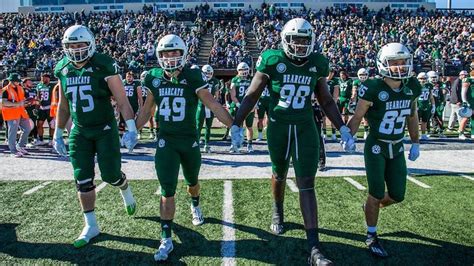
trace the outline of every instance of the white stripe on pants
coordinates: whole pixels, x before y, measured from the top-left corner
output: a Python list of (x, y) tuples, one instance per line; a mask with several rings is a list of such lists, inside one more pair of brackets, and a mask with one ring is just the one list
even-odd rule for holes
[(32, 129), (31, 123), (29, 118), (19, 118), (21, 119), (7, 121), (8, 125), (8, 145), (11, 152), (12, 153), (16, 153), (17, 151), (16, 147), (17, 131), (19, 127), (22, 129), (22, 133), (20, 137), (19, 146), (24, 148), (26, 144), (28, 139), (29, 134)]

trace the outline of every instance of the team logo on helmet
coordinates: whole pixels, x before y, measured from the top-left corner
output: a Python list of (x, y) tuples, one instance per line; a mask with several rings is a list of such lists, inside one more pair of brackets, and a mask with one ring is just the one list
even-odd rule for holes
[(159, 148), (163, 148), (165, 145), (165, 140), (163, 139), (159, 139), (159, 140), (158, 144)]
[(378, 145), (373, 145), (372, 148), (372, 153), (375, 154), (380, 154), (381, 150), (381, 147)]
[(161, 83), (160, 79), (156, 78), (154, 80), (153, 78), (152, 85), (155, 87), (159, 87)]
[(283, 63), (279, 63), (276, 68), (279, 73), (283, 73), (286, 72), (287, 68), (285, 64)]
[(387, 101), (389, 98), (389, 94), (385, 91), (381, 91), (378, 95), (378, 99), (382, 101)]

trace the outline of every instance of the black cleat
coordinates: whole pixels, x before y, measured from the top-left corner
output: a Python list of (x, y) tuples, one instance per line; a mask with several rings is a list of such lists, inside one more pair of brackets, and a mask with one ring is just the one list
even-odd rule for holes
[(388, 254), (383, 247), (380, 242), (377, 235), (375, 234), (368, 234), (367, 240), (365, 242), (368, 247), (371, 254), (377, 257), (381, 258), (385, 258), (389, 256)]
[(311, 254), (308, 260), (308, 264), (312, 266), (329, 266), (333, 265), (333, 262), (330, 260), (324, 257), (324, 256), (317, 247), (313, 247), (311, 251)]

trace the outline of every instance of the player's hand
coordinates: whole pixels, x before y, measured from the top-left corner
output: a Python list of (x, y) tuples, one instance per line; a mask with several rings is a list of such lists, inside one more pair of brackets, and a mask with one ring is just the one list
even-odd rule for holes
[(436, 106), (434, 105), (432, 105), (431, 112), (431, 114), (434, 114), (436, 110)]
[(414, 161), (419, 157), (420, 153), (419, 146), (421, 144), (417, 143), (412, 143), (408, 156), (408, 159), (412, 161)]
[(57, 128), (54, 135), (53, 140), (53, 147), (56, 152), (61, 156), (65, 157), (67, 156), (67, 152), (65, 144), (62, 136), (64, 129)]
[(236, 103), (236, 107), (239, 108), (240, 108), (241, 103), (240, 105), (240, 103)]
[(341, 137), (341, 141), (340, 143), (345, 151), (350, 153), (355, 152), (356, 148), (355, 140), (354, 139), (351, 133), (351, 130), (346, 126), (344, 125), (339, 129)]
[(232, 125), (231, 130), (230, 128), (231, 134), (231, 142), (234, 148), (240, 148), (242, 144), (243, 140), (242, 133), (243, 128), (240, 127), (236, 125)]
[(131, 152), (134, 150), (133, 149), (138, 142), (138, 138), (137, 129), (135, 123), (136, 122), (132, 119), (130, 119), (126, 121), (127, 129), (129, 129), (125, 133), (122, 138), (122, 140), (129, 152)]

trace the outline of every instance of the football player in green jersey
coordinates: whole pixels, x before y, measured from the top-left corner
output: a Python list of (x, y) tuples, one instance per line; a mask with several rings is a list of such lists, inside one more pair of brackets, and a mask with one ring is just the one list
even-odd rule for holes
[[(328, 89), (334, 100), (337, 104), (339, 97), (339, 87), (338, 82), (336, 77), (334, 77), (336, 73), (336, 70), (330, 67), (329, 74), (326, 80), (327, 80)], [(326, 126), (328, 118), (324, 115), (323, 120), (323, 136), (324, 140), (327, 135), (327, 133)], [(336, 128), (331, 122), (331, 134), (332, 132), (331, 138), (333, 141), (337, 141), (336, 132)]]
[[(353, 82), (352, 93), (351, 102), (355, 102), (355, 106), (356, 106), (358, 99), (358, 91), (360, 88), (363, 82), (365, 82), (368, 78), (368, 71), (364, 68), (360, 68), (357, 73), (358, 79)], [(367, 137), (369, 132), (369, 125), (367, 120), (364, 116), (362, 122), (364, 126), (364, 137), (363, 135), (364, 140), (368, 138)], [(355, 110), (355, 107), (352, 112), (352, 114)]]
[[(204, 142), (204, 151), (210, 154), (211, 150), (209, 144), (211, 134), (211, 130), (214, 117), (214, 114), (210, 110), (210, 109), (204, 106), (200, 100), (198, 103), (198, 107), (196, 115), (196, 121), (198, 133), (198, 139), (201, 139), (201, 133), (204, 122), (206, 127), (205, 129)], [(220, 82), (217, 78), (213, 77), (214, 73), (213, 68), (209, 65), (204, 65), (201, 70), (205, 76), (208, 84), (209, 84), (208, 89), (211, 94), (217, 101), (220, 96), (220, 92), (219, 88), (220, 86)]]
[(265, 122), (265, 118), (269, 119), (268, 118), (269, 106), (269, 100), (270, 96), (269, 92), (268, 87), (265, 87), (259, 100), (257, 106), (257, 113), (258, 121), (257, 125), (258, 133), (257, 141), (262, 141), (263, 139), (263, 134), (264, 124), (267, 124), (268, 122), (269, 121)]
[(103, 182), (119, 188), (128, 214), (135, 214), (136, 204), (125, 175), (121, 170), (121, 160), (119, 136), (110, 97), (114, 97), (127, 124), (129, 132), (123, 136), (128, 148), (132, 148), (136, 143), (136, 129), (133, 117), (133, 111), (127, 100), (117, 66), (113, 59), (106, 55), (95, 52), (95, 42), (93, 34), (86, 26), (74, 25), (65, 31), (62, 41), (65, 57), (57, 63), (54, 72), (59, 81), (59, 103), (56, 122), (56, 131), (53, 139), (55, 150), (61, 155), (66, 156), (66, 149), (63, 138), (63, 132), (70, 115), (74, 124), (69, 137), (69, 153), (74, 172), (74, 176), (85, 221), (85, 226), (81, 234), (74, 242), (74, 246), (78, 248), (86, 245), (89, 241), (100, 233), (94, 212), (96, 195), (94, 180), (94, 159), (96, 155)]
[[(134, 79), (134, 75), (133, 71), (126, 72), (126, 77), (123, 81), (124, 89), (125, 89), (125, 93), (132, 108), (135, 116), (143, 105), (143, 96), (140, 81)], [(123, 117), (124, 116), (120, 116), (119, 131), (121, 133), (125, 131), (125, 121)], [(142, 137), (139, 131), (138, 138), (139, 139)]]
[(175, 196), (180, 166), (182, 167), (185, 183), (187, 187), (187, 191), (191, 197), (192, 224), (200, 225), (205, 221), (199, 204), (200, 198), (200, 186), (198, 182), (198, 177), (201, 164), (201, 157), (196, 121), (197, 104), (199, 100), (213, 112), (220, 121), (230, 127), (233, 121), (231, 116), (214, 98), (208, 89), (208, 85), (200, 69), (191, 69), (184, 66), (187, 55), (187, 47), (183, 40), (177, 35), (169, 34), (159, 40), (156, 51), (159, 64), (161, 68), (152, 68), (145, 77), (144, 87), (149, 90), (147, 99), (137, 119), (137, 125), (140, 129), (148, 120), (152, 114), (151, 110), (157, 104), (160, 130), (158, 136), (158, 143), (155, 158), (155, 168), (161, 187), (160, 211), (161, 227), (161, 243), (153, 258), (157, 261), (166, 261), (173, 248), (171, 230), (175, 212)]
[(341, 70), (339, 74), (340, 76), (338, 80), (339, 90), (339, 103), (338, 101), (339, 111), (343, 116), (343, 120), (346, 124), (349, 119), (349, 106), (351, 101), (352, 91), (352, 85), (353, 81), (345, 70)]
[[(472, 114), (472, 108), (474, 108), (474, 61), (471, 65), (470, 77), (467, 77), (462, 80), (462, 87), (461, 92), (462, 102), (462, 107), (467, 109), (470, 108)], [(474, 115), (471, 115), (471, 117), (463, 117), (460, 124), (459, 131), (459, 139), (466, 139), (466, 136), (464, 134), (464, 130), (470, 118), (471, 139), (474, 139)]]
[(421, 93), (417, 103), (418, 107), (418, 116), (421, 122), (421, 126), (420, 126), (422, 134), (420, 140), (428, 140), (429, 138), (426, 133), (427, 129), (427, 125), (429, 124), (431, 116), (435, 113), (436, 108), (432, 92), (431, 91), (431, 86), (427, 82), (428, 77), (425, 72), (420, 72), (417, 77), (419, 82), (422, 87)]
[(383, 46), (377, 56), (377, 64), (379, 72), (383, 79), (375, 79), (364, 82), (358, 92), (359, 100), (355, 113), (348, 125), (353, 133), (357, 132), (362, 119), (366, 115), (370, 125), (369, 134), (364, 147), (364, 156), (369, 192), (367, 200), (363, 206), (367, 228), (367, 236), (366, 243), (371, 253), (380, 257), (388, 257), (387, 253), (379, 242), (377, 234), (377, 224), (380, 208), (403, 201), (405, 195), (407, 170), (404, 154), (403, 141), (406, 123), (412, 143), (408, 157), (412, 162), (419, 157), (419, 143), (417, 105), (417, 99), (421, 92), (421, 86), (415, 77), (411, 77), (411, 72), (413, 68), (413, 57), (407, 48), (399, 43), (390, 43)]
[[(231, 82), (231, 96), (232, 102), (230, 115), (234, 116), (237, 111), (240, 107), (242, 101), (245, 96), (251, 81), (251, 77), (249, 77), (250, 69), (247, 63), (241, 62), (237, 67), (238, 75), (233, 78)], [(254, 110), (246, 117), (245, 122), (247, 141), (247, 152), (251, 153), (253, 150), (252, 144), (253, 140), (253, 123), (255, 115), (255, 107)], [(235, 145), (231, 145), (230, 150), (231, 153), (239, 151)]]
[(445, 104), (445, 95), (447, 92), (443, 85), (439, 80), (438, 74), (434, 71), (429, 71), (427, 73), (429, 85), (433, 88), (431, 89), (435, 104), (436, 109), (433, 115), (433, 121), (432, 119), (433, 127), (433, 132), (437, 131), (439, 138), (444, 138), (446, 137), (443, 133), (444, 130), (443, 115)]
[[(148, 90), (146, 89), (144, 89), (143, 85), (145, 78), (145, 77), (148, 72), (149, 71), (143, 71), (140, 75), (140, 83), (142, 94), (142, 101), (144, 104), (148, 95)], [(156, 131), (157, 129), (155, 127), (155, 119), (153, 115), (148, 121), (150, 132), (150, 134), (149, 139), (153, 139), (154, 141), (158, 140), (156, 138)], [(152, 110), (152, 113), (154, 114), (156, 110)], [(140, 134), (141, 134), (142, 130), (139, 130)]]
[[(41, 77), (41, 82), (37, 85), (36, 89), (37, 93), (37, 99), (39, 102), (38, 116), (37, 123), (38, 136), (39, 140), (36, 145), (43, 145), (48, 144), (44, 140), (43, 136), (44, 134), (44, 130), (43, 126), (45, 121), (48, 123), (50, 140), (51, 140), (51, 136), (54, 136), (54, 122), (55, 124), (54, 118), (50, 116), (51, 100), (53, 87), (50, 83), (50, 74), (44, 73)], [(50, 141), (50, 146), (52, 143)]]
[(247, 116), (253, 109), (264, 89), (268, 84), (270, 93), (269, 112), (269, 123), (267, 129), (267, 140), (270, 157), (272, 164), (272, 192), (274, 200), (270, 230), (277, 235), (283, 233), (283, 206), (286, 181), (290, 158), (293, 162), (299, 194), (300, 206), (302, 213), (310, 254), (309, 261), (311, 265), (332, 265), (331, 261), (323, 256), (320, 247), (318, 228), (316, 196), (314, 189), (315, 177), (318, 165), (319, 147), (319, 136), (313, 116), (311, 97), (314, 92), (321, 107), (329, 119), (340, 131), (344, 149), (348, 151), (355, 149), (354, 140), (348, 127), (344, 125), (336, 104), (331, 96), (327, 87), (326, 78), (329, 73), (329, 62), (322, 54), (314, 52), (315, 36), (312, 25), (307, 20), (296, 18), (287, 22), (281, 32), (283, 50), (266, 50), (260, 56), (256, 64), (256, 73), (235, 117), (234, 124), (231, 129), (233, 143), (238, 143), (240, 127)]

